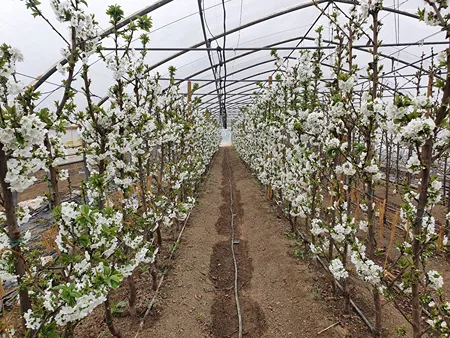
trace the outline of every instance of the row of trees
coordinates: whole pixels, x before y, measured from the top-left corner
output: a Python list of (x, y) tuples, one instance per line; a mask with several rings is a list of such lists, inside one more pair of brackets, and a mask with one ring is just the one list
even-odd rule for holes
[[(70, 36), (63, 54), (67, 60), (56, 67), (64, 75), (62, 96), (53, 108), (37, 109), (36, 102), (40, 95), (32, 86), (26, 87), (15, 78), (16, 64), (24, 59), (19, 51), (8, 45), (0, 46), (0, 167), (1, 205), (0, 220), (8, 226), (0, 233), (0, 276), (3, 283), (18, 281), (21, 312), (28, 337), (71, 337), (77, 324), (98, 306), (104, 304), (107, 324), (113, 336), (122, 336), (114, 325), (109, 294), (126, 280), (129, 290), (128, 313), (136, 317), (136, 287), (133, 272), (138, 266), (147, 265), (152, 273), (156, 287), (156, 259), (162, 244), (161, 227), (177, 230), (178, 223), (184, 221), (195, 204), (195, 191), (219, 143), (220, 135), (217, 122), (197, 109), (198, 101), (189, 101), (180, 94), (174, 80), (175, 70), (170, 68), (171, 79), (169, 87), (163, 90), (157, 76), (151, 76), (145, 61), (147, 51), (136, 53), (130, 46), (137, 38), (145, 48), (149, 42), (150, 18), (142, 16), (119, 28), (125, 14), (119, 6), (110, 6), (107, 11), (113, 29), (112, 36), (116, 47), (125, 46), (124, 50), (107, 55), (101, 49), (99, 28), (94, 16), (87, 11), (87, 2), (82, 0), (64, 1), (51, 0), (51, 4), (57, 19), (69, 28)], [(13, 192), (22, 192), (36, 181), (35, 174), (41, 170), (48, 172), (49, 196), (53, 210), (52, 229), (45, 233), (45, 246), (30, 241), (31, 234), (22, 232), (20, 227), (29, 217), (28, 210), (14, 204)], [(85, 161), (88, 176), (83, 184), (81, 200), (63, 202), (59, 193), (59, 182), (67, 177), (67, 173), (57, 167), (66, 152), (62, 139), (67, 126), (77, 124), (83, 144), (80, 151)], [(96, 103), (90, 88), (92, 83), (89, 60), (94, 56), (100, 57), (116, 81), (109, 89), (109, 107)], [(81, 82), (86, 104), (79, 108), (75, 103), (74, 81)], [(42, 17), (38, 1), (26, 1), (34, 16)], [(2, 334), (13, 337), (16, 329), (3, 323)]]
[[(284, 62), (275, 54), (279, 81), (272, 86), (262, 88), (251, 104), (242, 110), (234, 125), (233, 141), (239, 154), (249, 165), (262, 183), (268, 186), (268, 195), (278, 192), (276, 199), (291, 220), (295, 232), (297, 218), (303, 218), (310, 249), (313, 255), (326, 258), (333, 277), (342, 283), (346, 311), (350, 311), (349, 281), (353, 270), (372, 292), (375, 312), (374, 335), (382, 335), (381, 296), (396, 303), (410, 301), (411, 314), (398, 307), (412, 327), (415, 338), (421, 337), (430, 327), (445, 336), (450, 334), (450, 309), (443, 292), (443, 279), (440, 273), (429, 267), (430, 258), (443, 251), (447, 243), (447, 238), (441, 228), (437, 226), (431, 210), (441, 199), (442, 184), (439, 178), (430, 174), (439, 160), (448, 156), (450, 147), (449, 109), (450, 81), (448, 74), (443, 78), (437, 75), (442, 70), (449, 74), (450, 54), (448, 49), (441, 53), (434, 67), (420, 74), (430, 77), (428, 92), (412, 97), (396, 92), (394, 99), (388, 101), (382, 93), (379, 33), (382, 25), (379, 16), (382, 6), (381, 1), (369, 1), (353, 7), (348, 18), (340, 17), (337, 9), (327, 14), (337, 43), (333, 57), (332, 77), (336, 80), (324, 87), (321, 83), (323, 76), (322, 27), (317, 30), (317, 50), (302, 53), (294, 66)], [(410, 173), (418, 174), (420, 179), (418, 192), (406, 185), (402, 187), (404, 203), (397, 217), (406, 234), (401, 242), (395, 242), (396, 220), (392, 222), (392, 229), (387, 250), (383, 251), (383, 229), (386, 220), (384, 207), (375, 203), (375, 187), (383, 178), (377, 153), (385, 135), (410, 153), (404, 164)], [(444, 14), (446, 4), (426, 1), (424, 8), (419, 11), (420, 18), (430, 24), (448, 27), (448, 15)], [(372, 59), (365, 71), (359, 69), (352, 45), (363, 37), (371, 41)], [(367, 78), (370, 84), (367, 92), (354, 90), (359, 77)], [(423, 327), (424, 309), (427, 310), (429, 327)], [(396, 243), (399, 252), (391, 252)]]

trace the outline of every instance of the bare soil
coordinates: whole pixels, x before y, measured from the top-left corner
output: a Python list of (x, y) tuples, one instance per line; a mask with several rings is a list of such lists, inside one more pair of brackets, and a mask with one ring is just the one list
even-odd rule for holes
[[(238, 269), (239, 302), (242, 314), (244, 337), (260, 338), (299, 337), (370, 337), (369, 331), (355, 313), (344, 315), (342, 298), (331, 291), (331, 279), (319, 266), (308, 260), (300, 259), (293, 254), (298, 244), (284, 234), (291, 228), (289, 222), (281, 216), (279, 210), (264, 198), (264, 193), (232, 148), (222, 148), (217, 155), (203, 189), (199, 205), (193, 211), (174, 260), (168, 260), (168, 250), (163, 251), (158, 265), (161, 273), (168, 273), (155, 306), (139, 337), (189, 338), (204, 337), (213, 338), (238, 337), (238, 322), (234, 292), (234, 268), (231, 251), (231, 205), (239, 244), (234, 245)], [(103, 306), (99, 308), (77, 327), (75, 338), (110, 337), (105, 323)], [(153, 296), (150, 274), (146, 271), (137, 273), (138, 309), (141, 315)], [(400, 315), (389, 304), (384, 306), (385, 328), (384, 337), (396, 337), (395, 330), (404, 324)], [(124, 337), (134, 337), (140, 321), (131, 319), (126, 312), (114, 319)], [(353, 291), (361, 308), (372, 316), (370, 293), (355, 282)], [(126, 284), (113, 294), (113, 303), (127, 298), (128, 290)], [(230, 198), (230, 168), (233, 191), (233, 204)], [(339, 323), (319, 335), (320, 331), (335, 323)], [(165, 248), (172, 240), (165, 238)]]
[[(71, 164), (63, 165), (58, 168), (63, 169), (67, 169), (69, 172), (69, 180), (61, 181), (59, 184), (60, 195), (63, 199), (68, 197), (70, 191), (81, 190), (81, 184), (85, 178), (84, 167), (83, 162), (78, 162)], [(42, 170), (35, 175), (38, 180), (34, 185), (27, 189), (23, 192), (18, 194), (18, 200), (23, 201), (30, 200), (48, 193), (48, 186), (45, 180), (45, 174)]]

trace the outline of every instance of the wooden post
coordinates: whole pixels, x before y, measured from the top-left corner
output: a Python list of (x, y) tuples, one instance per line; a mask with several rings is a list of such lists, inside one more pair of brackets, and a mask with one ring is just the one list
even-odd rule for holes
[(268, 79), (268, 84), (270, 88), (272, 85), (272, 76), (269, 76)]
[(192, 83), (189, 79), (188, 84), (187, 94), (188, 106), (188, 118), (189, 122), (191, 120), (192, 112)]
[[(431, 97), (433, 88), (433, 84), (434, 78), (432, 73), (430, 73), (429, 76), (428, 80), (427, 93), (427, 97)], [(430, 108), (428, 108), (426, 113), (426, 117), (429, 118), (430, 116)]]

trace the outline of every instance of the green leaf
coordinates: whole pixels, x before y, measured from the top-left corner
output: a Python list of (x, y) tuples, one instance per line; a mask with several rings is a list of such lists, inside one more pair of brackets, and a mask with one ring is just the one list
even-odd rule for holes
[(106, 276), (110, 276), (111, 274), (111, 268), (108, 266), (104, 266), (104, 273)]
[(124, 277), (120, 274), (114, 274), (116, 275), (112, 275), (109, 279), (109, 283), (108, 283), (110, 287), (115, 289), (119, 287), (121, 282), (123, 278)]
[(62, 209), (61, 205), (57, 205), (59, 206), (54, 207), (53, 212), (54, 218), (57, 220), (61, 219), (62, 213)]
[(113, 24), (116, 24), (120, 22), (124, 17), (124, 12), (119, 5), (110, 5), (107, 10), (106, 13), (110, 18), (110, 22)]
[(78, 242), (79, 240), (80, 245), (84, 247), (88, 247), (89, 246), (91, 242), (90, 243), (90, 238), (88, 234), (86, 233), (85, 233), (80, 236)]

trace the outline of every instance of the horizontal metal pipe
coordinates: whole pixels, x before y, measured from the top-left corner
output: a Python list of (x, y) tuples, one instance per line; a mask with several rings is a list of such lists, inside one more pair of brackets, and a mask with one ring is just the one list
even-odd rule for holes
[[(223, 48), (211, 48), (199, 47), (195, 48), (175, 47), (139, 47), (133, 48), (137, 51), (144, 51), (142, 50), (151, 51), (195, 51), (199, 52), (208, 51), (208, 52), (213, 51), (252, 51), (289, 50), (304, 50), (331, 49), (335, 49), (335, 46), (300, 46), (296, 47), (279, 47), (275, 48), (267, 47), (242, 47), (232, 48), (232, 47), (221, 49)], [(434, 41), (430, 42), (416, 42), (394, 43), (390, 43), (382, 44), (378, 46), (379, 48), (386, 47), (420, 46), (427, 45), (433, 46), (438, 45), (448, 45), (449, 41)], [(104, 47), (103, 50), (108, 51), (112, 51), (117, 50), (122, 51), (127, 49), (122, 47), (117, 48), (113, 47)], [(354, 48), (373, 48), (373, 45), (355, 45)]]
[[(221, 81), (226, 82), (238, 83), (239, 82), (266, 82), (268, 78), (263, 78), (265, 79), (227, 79), (226, 81), (222, 79)], [(173, 80), (183, 82), (187, 81), (198, 82), (212, 82), (215, 80), (213, 79), (204, 79), (196, 78), (188, 79), (176, 78)], [(379, 78), (400, 78), (415, 77), (418, 75), (414, 74), (399, 74), (397, 75), (385, 75), (387, 76), (380, 75)], [(326, 79), (321, 79), (321, 81), (333, 81), (336, 79), (330, 78), (324, 78)], [(165, 81), (169, 81), (172, 79), (168, 78), (160, 78), (160, 80)], [(280, 80), (272, 79), (272, 82), (278, 82), (282, 80)], [(441, 73), (442, 76), (446, 73)]]
[[(253, 82), (264, 81), (267, 79), (228, 79), (226, 80), (222, 79), (219, 81), (226, 82)], [(189, 81), (194, 82), (212, 82), (215, 80), (213, 79), (200, 79), (192, 78), (194, 79), (189, 79)], [(178, 79), (176, 78), (173, 80), (183, 82), (188, 80), (182, 79)], [(170, 81), (170, 78), (160, 78), (160, 80), (169, 81)], [(277, 82), (279, 80), (273, 79), (273, 82)]]

